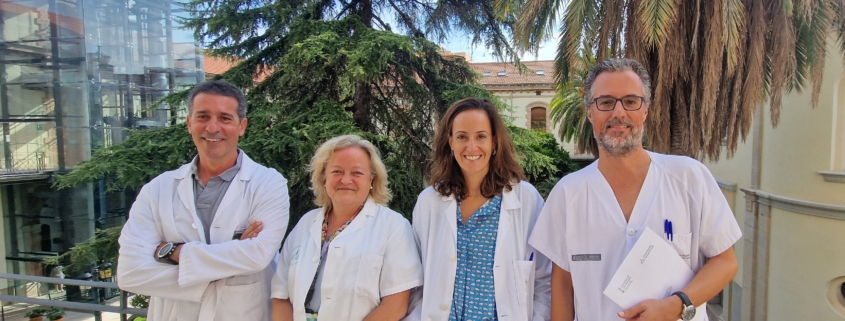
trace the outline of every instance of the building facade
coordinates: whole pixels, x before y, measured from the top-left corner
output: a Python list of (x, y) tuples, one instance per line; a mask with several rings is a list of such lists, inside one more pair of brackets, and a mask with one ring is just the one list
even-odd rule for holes
[(106, 193), (103, 181), (88, 184), (71, 189), (58, 190), (52, 186), (55, 177), (68, 172), (98, 149), (122, 142), (127, 136), (127, 130), (168, 126), (174, 122), (177, 111), (162, 108), (154, 102), (183, 86), (204, 81), (202, 56), (190, 33), (179, 29), (175, 18), (184, 13), (177, 2), (166, 0), (15, 0), (0, 2), (2, 38), (0, 42), (0, 122), (3, 133), (3, 147), (0, 151), (0, 226), (6, 236), (0, 240), (0, 254), (4, 259), (0, 272), (44, 276), (50, 276), (50, 268), (41, 263), (41, 259), (69, 250), (72, 246), (93, 236), (96, 229), (122, 225), (134, 197), (132, 192)]
[[(553, 134), (557, 139), (561, 147), (569, 153), (573, 160), (582, 164), (590, 162), (596, 158), (590, 154), (575, 154), (575, 142), (565, 142), (560, 138), (558, 127), (552, 123), (550, 114), (551, 110), (550, 105), (556, 94), (556, 82), (554, 78), (554, 60), (542, 60), (538, 61), (522, 61), (529, 70), (522, 73), (510, 62), (498, 62), (470, 63), (471, 67), (482, 76), (479, 81), (487, 90), (496, 95), (511, 108), (503, 112), (503, 116), (509, 118), (513, 124), (519, 127), (541, 131)], [(466, 59), (468, 59), (464, 53), (447, 53), (452, 56), (461, 55)]]
[(809, 87), (803, 93), (784, 96), (779, 124), (775, 127), (771, 125), (768, 105), (761, 105), (756, 114), (752, 131), (746, 141), (740, 144), (733, 158), (706, 164), (715, 176), (733, 209), (743, 231), (743, 239), (734, 246), (740, 263), (740, 271), (725, 291), (723, 299), (725, 309), (722, 320), (763, 321), (800, 320), (829, 321), (845, 319), (845, 64), (835, 45), (835, 41), (830, 40), (818, 107), (812, 108)]

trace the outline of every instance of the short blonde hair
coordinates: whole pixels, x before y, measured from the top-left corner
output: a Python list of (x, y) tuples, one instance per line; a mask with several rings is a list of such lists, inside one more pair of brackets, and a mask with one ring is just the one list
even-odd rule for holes
[(333, 155), (335, 151), (349, 147), (357, 147), (364, 151), (368, 154), (372, 173), (374, 176), (372, 183), (372, 188), (370, 195), (376, 203), (386, 206), (393, 196), (388, 186), (387, 170), (381, 159), (378, 149), (370, 142), (357, 135), (343, 135), (331, 139), (323, 143), (317, 150), (314, 155), (308, 168), (311, 173), (311, 189), (315, 196), (314, 202), (317, 206), (324, 207), (331, 207), (332, 203), (325, 187), (326, 177), (325, 172), (328, 162)]

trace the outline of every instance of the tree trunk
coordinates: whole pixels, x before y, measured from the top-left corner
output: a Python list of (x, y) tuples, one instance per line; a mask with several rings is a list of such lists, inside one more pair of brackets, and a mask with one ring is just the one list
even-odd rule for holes
[(372, 124), (370, 112), (370, 106), (372, 106), (373, 95), (372, 91), (372, 87), (369, 83), (361, 82), (356, 85), (354, 97), (353, 116), (353, 121), (356, 126), (363, 131), (372, 131)]
[[(354, 97), (353, 114), (353, 121), (356, 126), (363, 131), (372, 131), (372, 125), (370, 109), (372, 105), (373, 96), (371, 83), (361, 82), (356, 85)], [(372, 0), (359, 0), (355, 11), (362, 21), (368, 28), (372, 28), (373, 24), (373, 11)]]
[(357, 14), (361, 19), (362, 21), (367, 27), (372, 28), (373, 24), (373, 11), (372, 0), (358, 0)]

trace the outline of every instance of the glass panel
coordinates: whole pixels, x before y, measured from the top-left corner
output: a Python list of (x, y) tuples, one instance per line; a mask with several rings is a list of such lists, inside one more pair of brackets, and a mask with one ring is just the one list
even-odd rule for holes
[[(178, 0), (16, 0), (3, 2), (0, 10), (0, 127), (3, 146), (0, 150), (0, 180), (27, 171), (67, 171), (90, 157), (93, 150), (122, 142), (126, 139), (127, 129), (170, 126), (181, 111), (156, 106), (155, 102), (172, 92), (204, 80), (202, 55), (190, 31), (180, 30), (174, 18), (186, 15), (178, 6)], [(0, 268), (3, 272), (48, 275), (53, 268), (39, 263), (43, 257), (67, 251), (75, 244), (90, 238), (96, 229), (122, 225), (135, 196), (133, 191), (105, 193), (104, 180), (58, 192), (47, 182), (23, 183), (0, 186), (0, 197), (5, 235), (4, 256), (8, 259)], [(24, 283), (13, 283), (9, 291), (24, 295), (37, 294)]]

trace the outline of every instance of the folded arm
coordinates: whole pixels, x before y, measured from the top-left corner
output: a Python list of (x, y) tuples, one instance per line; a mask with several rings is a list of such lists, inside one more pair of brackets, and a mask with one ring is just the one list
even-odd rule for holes
[(266, 268), (278, 252), (287, 228), (289, 216), (289, 202), (286, 182), (280, 175), (279, 179), (269, 182), (260, 188), (256, 188), (258, 195), (253, 196), (254, 202), (251, 211), (251, 221), (261, 221), (263, 226), (262, 232), (254, 238), (246, 240), (235, 240), (213, 244), (206, 244), (202, 242), (188, 242), (181, 247), (179, 255), (179, 285), (186, 286), (205, 283), (238, 275), (244, 275), (256, 273)]
[(146, 185), (141, 190), (130, 211), (128, 219), (122, 230), (119, 240), (120, 245), (117, 268), (118, 283), (121, 289), (131, 292), (136, 293), (170, 299), (199, 302), (203, 293), (208, 286), (208, 282), (183, 286), (178, 284), (179, 267), (156, 261), (154, 254), (156, 249), (163, 237), (155, 219), (153, 209), (155, 205), (149, 193), (149, 189)]

